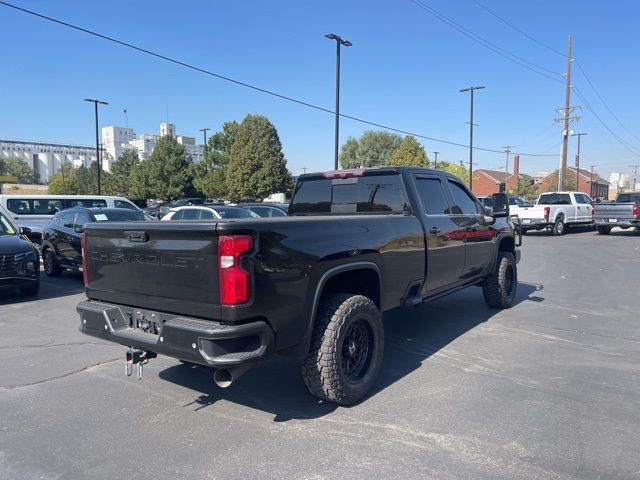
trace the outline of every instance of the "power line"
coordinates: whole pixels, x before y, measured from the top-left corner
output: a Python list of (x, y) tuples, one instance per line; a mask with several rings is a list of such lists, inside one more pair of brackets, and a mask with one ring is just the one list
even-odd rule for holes
[[(441, 21), (488, 49), (501, 56), (539, 75), (560, 83), (565, 83), (560, 78), (561, 74), (545, 67), (529, 61), (515, 54), (508, 51), (468, 30), (449, 18), (440, 13), (420, 0), (411, 0), (413, 3)], [(538, 70), (549, 72), (557, 77), (553, 77)]]
[(534, 37), (528, 34), (516, 26), (506, 20), (476, 0), (471, 0), (475, 3), (480, 7), (499, 20), (517, 32), (541, 46), (561, 56), (566, 58), (566, 54), (538, 40)]
[(618, 142), (630, 152), (636, 156), (640, 156), (639, 152), (634, 150), (634, 148), (628, 144), (615, 133), (601, 118), (586, 99), (578, 87), (574, 87), (576, 94), (583, 102), (588, 109), (596, 118), (602, 125)]
[(598, 91), (581, 65), (580, 62), (576, 61), (577, 66), (582, 73), (586, 80), (602, 103), (609, 112), (616, 120), (624, 130), (625, 130), (631, 135), (638, 140), (640, 140), (640, 137), (637, 136), (625, 126), (622, 122), (608, 105)]
[[(19, 11), (105, 40), (137, 51), (210, 76), (284, 100), (313, 109), (334, 115), (334, 111), (317, 105), (237, 80), (185, 62), (117, 39), (58, 19), (23, 8), (0, 0), (0, 4)], [(361, 123), (406, 135), (411, 135), (418, 138), (464, 148), (469, 148), (469, 145), (428, 136), (393, 127), (354, 116), (340, 113), (341, 117)], [(479, 147), (472, 147), (477, 150), (493, 153), (505, 153), (501, 150)], [(541, 154), (518, 152), (521, 156), (543, 157), (552, 156)]]

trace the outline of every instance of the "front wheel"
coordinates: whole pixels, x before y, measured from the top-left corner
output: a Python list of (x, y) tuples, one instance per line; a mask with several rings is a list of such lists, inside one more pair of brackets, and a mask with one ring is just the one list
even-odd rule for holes
[(503, 309), (510, 308), (514, 303), (517, 287), (517, 268), (515, 259), (513, 254), (509, 252), (499, 252), (498, 260), (495, 269), (491, 275), (485, 279), (482, 285), (484, 298), (487, 305), (493, 308), (499, 308)]
[(316, 317), (309, 353), (301, 366), (302, 377), (310, 392), (321, 399), (345, 405), (353, 404), (359, 401), (371, 390), (375, 383), (381, 368), (384, 345), (384, 331), (380, 312), (372, 300), (362, 295), (338, 294), (327, 297), (321, 302)]
[(611, 229), (611, 227), (607, 226), (598, 226), (597, 229), (598, 234), (603, 235), (607, 235), (610, 233)]

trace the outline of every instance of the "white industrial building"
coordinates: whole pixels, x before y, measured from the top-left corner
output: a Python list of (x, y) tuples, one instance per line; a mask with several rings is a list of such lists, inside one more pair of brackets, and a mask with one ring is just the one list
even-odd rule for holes
[(176, 129), (174, 124), (166, 123), (160, 123), (160, 135), (152, 134), (141, 134), (137, 139), (133, 129), (114, 126), (103, 127), (102, 131), (103, 147), (105, 151), (105, 156), (103, 160), (103, 167), (108, 170), (107, 163), (110, 169), (111, 162), (118, 158), (125, 150), (130, 149), (136, 150), (140, 159), (145, 160), (149, 157), (160, 137), (167, 135), (175, 137), (178, 143), (184, 146), (194, 162), (199, 162), (202, 158), (204, 147), (203, 145), (197, 145), (195, 137), (189, 137), (181, 135), (176, 135)]
[[(53, 175), (58, 172), (63, 164), (78, 167), (82, 165), (87, 167), (96, 160), (96, 147), (15, 140), (6, 140), (0, 139), (0, 158), (16, 157), (26, 162), (34, 169), (40, 182), (45, 183), (50, 180)], [(194, 162), (199, 162), (203, 158), (204, 146), (196, 144), (196, 138), (177, 135), (175, 125), (163, 122), (160, 126), (160, 135), (152, 134), (142, 134), (137, 139), (133, 129), (124, 127), (110, 126), (102, 127), (102, 166), (105, 171), (110, 172), (112, 163), (127, 149), (137, 150), (140, 159), (147, 159), (155, 147), (158, 140), (161, 136), (168, 135), (174, 136), (179, 143), (184, 146)]]
[(82, 165), (87, 166), (92, 162), (96, 160), (96, 147), (27, 141), (0, 139), (0, 158), (4, 158), (17, 157), (30, 165), (36, 174), (40, 182), (47, 182), (54, 174), (60, 170), (61, 165), (72, 165), (77, 168)]

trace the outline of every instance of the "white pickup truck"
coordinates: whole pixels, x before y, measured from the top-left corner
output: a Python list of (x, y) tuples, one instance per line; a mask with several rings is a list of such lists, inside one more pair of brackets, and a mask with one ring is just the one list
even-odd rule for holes
[(593, 210), (592, 199), (587, 195), (581, 192), (552, 192), (541, 194), (533, 207), (521, 207), (517, 213), (521, 221), (522, 234), (529, 230), (551, 229), (554, 235), (564, 235), (568, 227), (572, 225), (593, 225)]

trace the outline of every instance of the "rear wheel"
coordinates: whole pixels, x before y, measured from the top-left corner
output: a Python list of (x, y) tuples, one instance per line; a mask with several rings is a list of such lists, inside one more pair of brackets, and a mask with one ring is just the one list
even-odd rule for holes
[(564, 221), (564, 217), (560, 215), (556, 220), (556, 221), (552, 229), (553, 235), (560, 236), (565, 234), (566, 232), (566, 225)]
[(374, 386), (382, 364), (384, 341), (384, 330), (379, 310), (371, 299), (361, 295), (339, 294), (327, 297), (319, 306), (308, 356), (301, 365), (303, 379), (310, 392), (321, 399), (345, 405), (353, 404), (362, 399)]
[(491, 307), (496, 308), (510, 308), (514, 303), (517, 287), (517, 268), (515, 259), (513, 254), (509, 252), (501, 252), (499, 254), (495, 270), (490, 276), (485, 279), (482, 285), (485, 302)]
[(43, 253), (43, 257), (44, 269), (46, 275), (50, 277), (55, 277), (59, 276), (61, 272), (61, 268), (58, 262), (54, 253), (51, 249), (47, 248)]
[(610, 233), (611, 229), (611, 227), (609, 226), (598, 226), (597, 229), (598, 234), (603, 235), (607, 235)]

